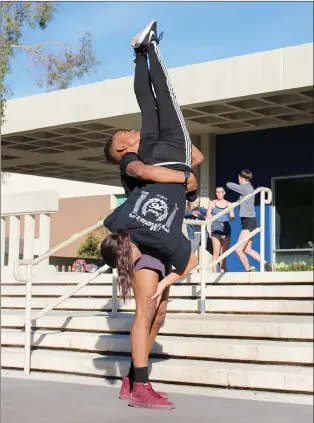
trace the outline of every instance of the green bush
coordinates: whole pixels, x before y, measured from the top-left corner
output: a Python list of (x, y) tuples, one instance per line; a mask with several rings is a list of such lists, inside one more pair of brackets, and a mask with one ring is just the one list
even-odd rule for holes
[(287, 263), (282, 262), (278, 263), (275, 264), (276, 271), (306, 271), (311, 270), (311, 266), (310, 264), (305, 262), (306, 261), (300, 261), (294, 260), (294, 261)]
[(77, 252), (77, 256), (80, 258), (101, 258), (99, 246), (99, 241), (95, 235), (91, 233), (86, 239), (80, 246)]

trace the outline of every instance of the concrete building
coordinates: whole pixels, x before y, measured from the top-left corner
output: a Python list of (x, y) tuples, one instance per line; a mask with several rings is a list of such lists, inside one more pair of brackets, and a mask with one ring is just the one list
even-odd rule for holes
[[(253, 185), (269, 187), (273, 192), (273, 201), (266, 212), (266, 259), (279, 261), (308, 256), (310, 252), (308, 245), (313, 233), (312, 205), (313, 197), (313, 43), (172, 69), (169, 73), (194, 143), (203, 150), (205, 161), (198, 171), (201, 202), (206, 207), (209, 198), (213, 198), (215, 186), (236, 180), (238, 172), (243, 168), (250, 168), (254, 175)], [(118, 186), (120, 182), (117, 168), (103, 160), (104, 141), (119, 128), (139, 129), (141, 125), (140, 113), (133, 91), (133, 77), (127, 77), (50, 93), (8, 101), (7, 120), (2, 132), (2, 171), (13, 172)], [(229, 270), (242, 270), (241, 265), (233, 254), (229, 259)], [(241, 230), (238, 218), (232, 225), (232, 244)], [(118, 202), (123, 201), (123, 197), (118, 196)], [(230, 201), (235, 198), (228, 193)], [(257, 198), (257, 216), (259, 211)]]
[(121, 187), (110, 186), (96, 183), (89, 183), (77, 181), (46, 177), (13, 173), (8, 173), (8, 177), (5, 179), (5, 183), (1, 184), (1, 191), (4, 195), (9, 194), (47, 190), (52, 190), (58, 192), (59, 198), (73, 198), (93, 196), (103, 195), (120, 194), (124, 192), (123, 188)]
[[(75, 233), (77, 233), (94, 224), (98, 221), (110, 211), (111, 195), (99, 195), (95, 196), (64, 198), (60, 198), (58, 202), (57, 211), (51, 214), (49, 226), (49, 242), (48, 249), (58, 245)], [(67, 268), (71, 266), (77, 256), (77, 252), (80, 246), (88, 236), (84, 236), (70, 244), (51, 256), (49, 264), (57, 266), (61, 269), (63, 266)], [(19, 212), (20, 220), (19, 253), (19, 257), (23, 259), (26, 228), (25, 227), (25, 214), (20, 208)], [(11, 227), (8, 216), (6, 220), (5, 231), (5, 248), (4, 265), (8, 265), (8, 260), (10, 240), (10, 233)], [(34, 228), (35, 256), (39, 253), (37, 250), (40, 237), (40, 214), (34, 215)], [(4, 204), (3, 209), (10, 207), (14, 201), (15, 194), (2, 196)], [(45, 195), (46, 191), (38, 191), (37, 196)], [(36, 192), (32, 194), (34, 203), (36, 203)], [(28, 198), (24, 196), (24, 205)], [(102, 235), (101, 230), (98, 235)]]

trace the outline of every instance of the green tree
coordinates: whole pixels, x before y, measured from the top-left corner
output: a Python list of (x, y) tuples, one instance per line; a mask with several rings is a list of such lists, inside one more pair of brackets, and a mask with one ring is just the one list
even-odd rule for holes
[(101, 242), (105, 239), (109, 232), (106, 227), (101, 227), (90, 234), (84, 241), (80, 246), (77, 252), (78, 257), (83, 258), (101, 258), (99, 246)]
[(77, 253), (78, 257), (83, 258), (101, 258), (99, 247), (99, 242), (97, 238), (94, 234), (90, 234), (86, 239), (81, 245), (78, 250)]
[(16, 58), (18, 54), (24, 54), (31, 65), (30, 72), (36, 71), (39, 76), (35, 77), (37, 85), (41, 87), (45, 87), (47, 91), (68, 88), (75, 79), (81, 79), (91, 71), (96, 69), (98, 63), (92, 51), (92, 38), (89, 33), (85, 33), (80, 40), (80, 45), (78, 49), (74, 50), (65, 43), (57, 43), (53, 41), (31, 45), (22, 45), (23, 34), (27, 28), (33, 29), (38, 28), (44, 31), (58, 11), (58, 3), (54, 2), (2, 2), (0, 4), (1, 78), (0, 84), (1, 92), (1, 124), (4, 120), (5, 105), (7, 98), (12, 92), (11, 87), (6, 85), (6, 76), (12, 73), (12, 61)]

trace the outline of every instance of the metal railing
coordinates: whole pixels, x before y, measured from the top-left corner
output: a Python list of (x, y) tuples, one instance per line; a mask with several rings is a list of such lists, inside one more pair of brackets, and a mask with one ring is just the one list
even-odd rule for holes
[[(42, 255), (34, 259), (24, 259), (16, 261), (13, 266), (13, 275), (16, 280), (22, 282), (26, 282), (26, 294), (25, 317), (25, 335), (24, 358), (24, 371), (26, 374), (30, 374), (31, 357), (31, 337), (32, 321), (41, 317), (70, 297), (93, 280), (97, 278), (103, 272), (108, 269), (107, 265), (103, 266), (86, 279), (64, 294), (53, 303), (42, 310), (36, 318), (32, 319), (31, 312), (32, 289), (33, 267), (70, 244), (84, 236), (87, 235), (103, 226), (103, 219), (95, 224), (73, 235), (65, 241)], [(26, 266), (26, 277), (23, 277), (20, 273), (21, 266)]]
[[(260, 272), (264, 272), (265, 254), (265, 205), (271, 203), (272, 199), (272, 193), (269, 188), (259, 187), (250, 194), (245, 196), (236, 202), (232, 203), (226, 208), (213, 217), (205, 221), (184, 220), (184, 223), (188, 224), (201, 226), (201, 238), (199, 264), (201, 284), (200, 313), (205, 315), (206, 309), (206, 290), (205, 271), (215, 266), (237, 249), (240, 246), (247, 243), (251, 239), (258, 233), (260, 233)], [(206, 243), (206, 229), (211, 226), (214, 221), (227, 214), (232, 210), (239, 206), (242, 203), (255, 196), (260, 193), (260, 227), (249, 233), (247, 237), (236, 243), (216, 259), (209, 264), (207, 269), (205, 265)]]
[[(272, 199), (272, 192), (269, 188), (260, 187), (240, 200), (231, 204), (225, 209), (213, 217), (205, 221), (188, 220), (184, 219), (184, 224), (189, 224), (201, 226), (201, 238), (199, 264), (201, 287), (200, 310), (201, 314), (205, 314), (206, 310), (205, 304), (206, 296), (206, 290), (205, 271), (216, 265), (222, 260), (228, 256), (240, 246), (246, 243), (259, 232), (260, 234), (260, 271), (264, 273), (265, 249), (265, 205), (271, 203)], [(208, 267), (205, 266), (206, 240), (206, 230), (215, 221), (258, 193), (261, 195), (260, 206), (260, 227), (251, 232), (248, 236), (231, 247), (216, 260), (210, 263)], [(107, 264), (103, 266), (87, 278), (61, 296), (54, 302), (42, 309), (32, 320), (31, 311), (33, 267), (73, 242), (103, 226), (103, 219), (95, 224), (73, 235), (67, 240), (40, 256), (34, 259), (28, 259), (18, 260), (14, 263), (13, 272), (15, 279), (21, 282), (26, 282), (25, 330), (24, 365), (24, 372), (29, 375), (31, 366), (31, 342), (32, 322), (42, 317), (50, 311), (58, 306), (96, 278), (108, 268)], [(112, 285), (112, 316), (116, 315), (118, 310), (117, 279), (114, 271)], [(23, 277), (20, 273), (20, 266), (26, 266), (26, 277)], [(267, 199), (265, 195), (267, 192)]]

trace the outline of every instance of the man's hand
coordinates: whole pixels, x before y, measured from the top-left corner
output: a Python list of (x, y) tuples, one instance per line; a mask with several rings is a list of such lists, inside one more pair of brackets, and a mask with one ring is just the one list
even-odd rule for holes
[(192, 173), (191, 173), (187, 183), (187, 190), (188, 192), (192, 192), (197, 190), (198, 186), (197, 180), (194, 174)]

